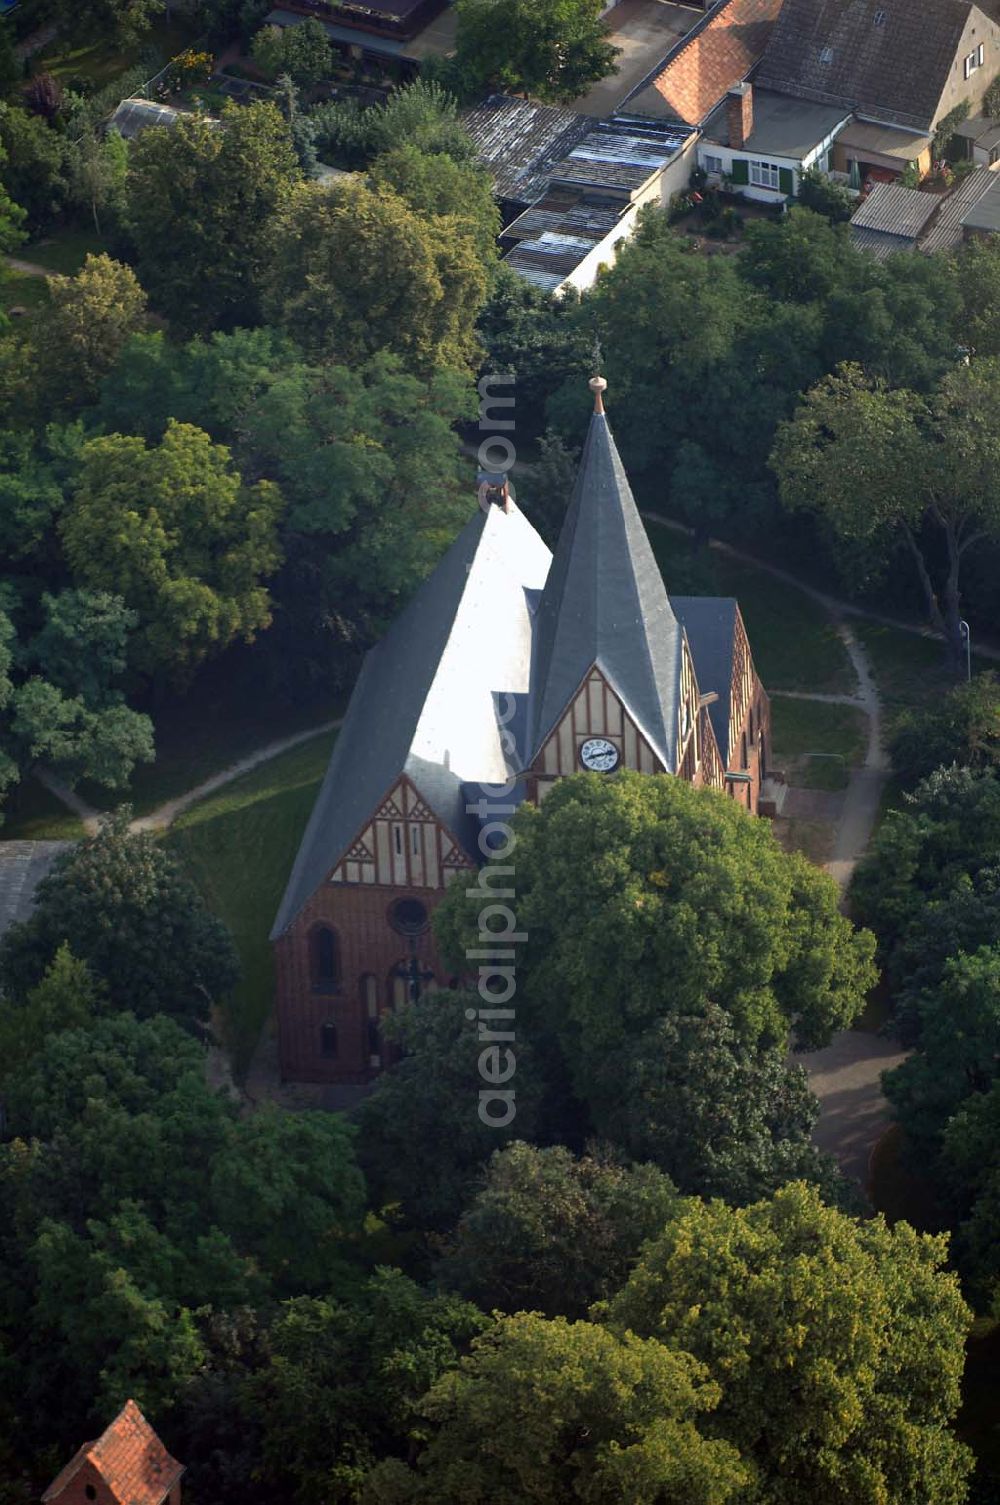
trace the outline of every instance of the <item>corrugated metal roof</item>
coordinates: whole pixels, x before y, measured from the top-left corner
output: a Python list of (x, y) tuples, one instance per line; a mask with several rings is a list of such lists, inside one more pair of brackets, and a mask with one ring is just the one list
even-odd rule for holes
[(927, 254), (955, 248), (963, 239), (963, 218), (997, 179), (988, 167), (981, 167), (966, 177), (942, 202), (936, 219), (919, 241), (919, 249)]
[(498, 198), (528, 204), (545, 191), (549, 181), (548, 167), (565, 156), (575, 143), (588, 134), (595, 122), (593, 117), (554, 106), (543, 105), (497, 93), (463, 115), (463, 124), (475, 144), (479, 161), (493, 176), (495, 192)]
[(852, 227), (878, 231), (916, 239), (940, 206), (940, 196), (892, 183), (876, 183), (861, 204), (851, 220)]
[(993, 174), (994, 181), (964, 215), (962, 222), (963, 227), (972, 230), (994, 233), (1000, 231), (1000, 180)]
[(884, 261), (893, 255), (902, 252), (911, 252), (917, 250), (917, 239), (869, 229), (852, 226), (852, 240), (855, 246), (869, 254), (879, 261)]
[(598, 123), (551, 170), (551, 181), (615, 189), (632, 194), (643, 186), (675, 156), (690, 133), (690, 128), (669, 122), (628, 115), (618, 115)]
[(503, 239), (518, 242), (504, 258), (506, 265), (536, 285), (554, 292), (586, 257), (615, 229), (628, 207), (596, 196), (578, 188), (555, 186), (507, 227)]

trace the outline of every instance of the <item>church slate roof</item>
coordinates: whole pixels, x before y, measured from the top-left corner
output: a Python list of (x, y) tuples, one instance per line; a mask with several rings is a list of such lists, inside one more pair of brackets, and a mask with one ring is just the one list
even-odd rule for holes
[(668, 771), (676, 768), (683, 635), (673, 611), (604, 413), (598, 410), (592, 418), (576, 484), (539, 608), (533, 669), (530, 742), (533, 756), (548, 737), (591, 667), (597, 663), (610, 680)]
[(685, 597), (671, 595), (670, 603), (687, 636), (693, 659), (699, 690), (703, 695), (715, 691), (720, 698), (709, 706), (709, 714), (723, 762), (727, 762), (729, 750), (732, 666), (734, 653), (737, 603), (733, 598)]
[(366, 657), (272, 931), (273, 940), (287, 929), (403, 773), (408, 774), (435, 815), (475, 857), (478, 826), (466, 815), (463, 782), (504, 782), (509, 775), (501, 741), (496, 697), (506, 693), (527, 695), (531, 661), (532, 617), (552, 555), (531, 524), (511, 502), (509, 513), (492, 504), (485, 513), (478, 510), (377, 646)]

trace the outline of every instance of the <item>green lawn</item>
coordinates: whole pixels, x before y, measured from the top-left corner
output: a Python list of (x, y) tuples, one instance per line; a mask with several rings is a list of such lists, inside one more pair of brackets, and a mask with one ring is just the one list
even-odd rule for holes
[[(890, 719), (902, 709), (928, 705), (961, 680), (946, 662), (944, 647), (939, 641), (857, 618), (850, 624), (869, 655), (880, 691)], [(973, 672), (980, 672), (996, 665), (973, 654)]]
[(28, 317), (38, 309), (45, 306), (49, 300), (48, 284), (44, 277), (7, 270), (0, 278), (0, 306), (6, 314), (15, 308), (24, 309)]
[(44, 267), (51, 273), (71, 276), (80, 271), (88, 254), (99, 254), (108, 250), (108, 244), (91, 229), (66, 229), (53, 236), (22, 247), (18, 254), (21, 259)]
[(0, 840), (77, 840), (85, 834), (80, 820), (39, 782), (33, 778), (28, 778), (14, 788), (0, 813)]
[(214, 666), (201, 676), (188, 696), (171, 696), (153, 709), (157, 755), (154, 764), (137, 767), (128, 791), (110, 792), (93, 785), (81, 785), (80, 795), (98, 809), (111, 809), (123, 802), (131, 803), (137, 814), (146, 814), (266, 744), (328, 722), (341, 714), (345, 704), (326, 695), (304, 704), (288, 705), (263, 691), (251, 696), (245, 685)]
[(679, 594), (715, 594), (735, 597), (739, 602), (762, 681), (767, 689), (808, 690), (829, 693), (850, 693), (857, 687), (851, 664), (825, 610), (803, 592), (777, 582), (765, 572), (716, 550), (695, 550), (690, 538), (649, 518), (649, 536), (669, 590)]
[(237, 1077), (245, 1075), (261, 1030), (272, 1008), (273, 968), (268, 935), (335, 739), (324, 734), (276, 758), (187, 811), (164, 838), (199, 887), (211, 909), (224, 920), (233, 933), (243, 962), (244, 978), (225, 1007), (227, 1041)]
[(155, 24), (139, 44), (124, 48), (108, 36), (99, 34), (89, 39), (56, 37), (39, 58), (39, 66), (66, 84), (74, 80), (84, 80), (96, 89), (102, 88), (147, 56), (153, 61), (153, 52), (162, 59), (158, 65), (150, 67), (150, 74), (154, 74), (193, 40), (191, 27), (162, 22)]
[(861, 764), (867, 743), (868, 722), (864, 712), (851, 706), (787, 699), (777, 696), (772, 699), (772, 764), (784, 769), (790, 781), (801, 787), (836, 789), (846, 787), (846, 770)]

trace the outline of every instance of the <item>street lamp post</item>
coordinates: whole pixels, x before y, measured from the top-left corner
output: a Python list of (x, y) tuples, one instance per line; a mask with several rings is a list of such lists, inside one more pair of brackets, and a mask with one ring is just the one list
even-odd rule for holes
[(967, 666), (967, 681), (971, 682), (972, 677), (971, 664), (971, 631), (969, 623), (963, 619), (959, 624), (962, 638), (965, 645)]

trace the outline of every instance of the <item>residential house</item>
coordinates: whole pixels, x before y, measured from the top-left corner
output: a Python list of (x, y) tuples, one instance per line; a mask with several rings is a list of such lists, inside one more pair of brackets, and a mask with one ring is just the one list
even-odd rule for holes
[(632, 113), (662, 118), (701, 128), (732, 87), (747, 79), (764, 54), (784, 0), (721, 0), (681, 39), (659, 65), (621, 104)]
[(277, 972), (277, 1014), (281, 1069), (286, 1079), (356, 1088), (372, 1080), (389, 1060), (380, 1024), (388, 1011), (451, 979), (435, 947), (430, 918), (455, 876), (474, 872), (496, 846), (497, 818), (522, 802), (541, 803), (558, 778), (586, 769), (609, 779), (621, 767), (705, 786), (756, 813), (770, 745), (769, 701), (757, 675), (738, 604), (732, 599), (669, 597), (603, 410), (604, 379), (594, 378), (595, 407), (573, 495), (554, 556), (514, 503), (503, 481), (484, 480), (473, 516), (363, 666), (272, 931)]
[(369, 63), (382, 69), (393, 67), (401, 78), (413, 76), (428, 59), (447, 56), (454, 50), (457, 21), (450, 0), (287, 0), (266, 16), (265, 24), (283, 27), (300, 24), (307, 16), (320, 19), (332, 43), (345, 58), (355, 62)]
[[(854, 184), (898, 178), (911, 162), (923, 173), (930, 167), (934, 132), (957, 109), (977, 110), (987, 87), (1000, 69), (1000, 25), (973, 0), (785, 0), (753, 84), (755, 94), (764, 92), (842, 114), (844, 123), (835, 129), (832, 149), (820, 142), (821, 119), (812, 128), (817, 140), (802, 160), (828, 166)], [(758, 143), (739, 148), (739, 157), (752, 160)], [(779, 176), (747, 166), (748, 179)], [(773, 155), (789, 157), (776, 140)], [(793, 116), (795, 133), (801, 135), (799, 120)], [(759, 119), (761, 106), (755, 101), (753, 113)]]
[(180, 1505), (183, 1468), (169, 1453), (134, 1401), (130, 1399), (116, 1418), (99, 1438), (83, 1445), (42, 1495), (43, 1505)]

